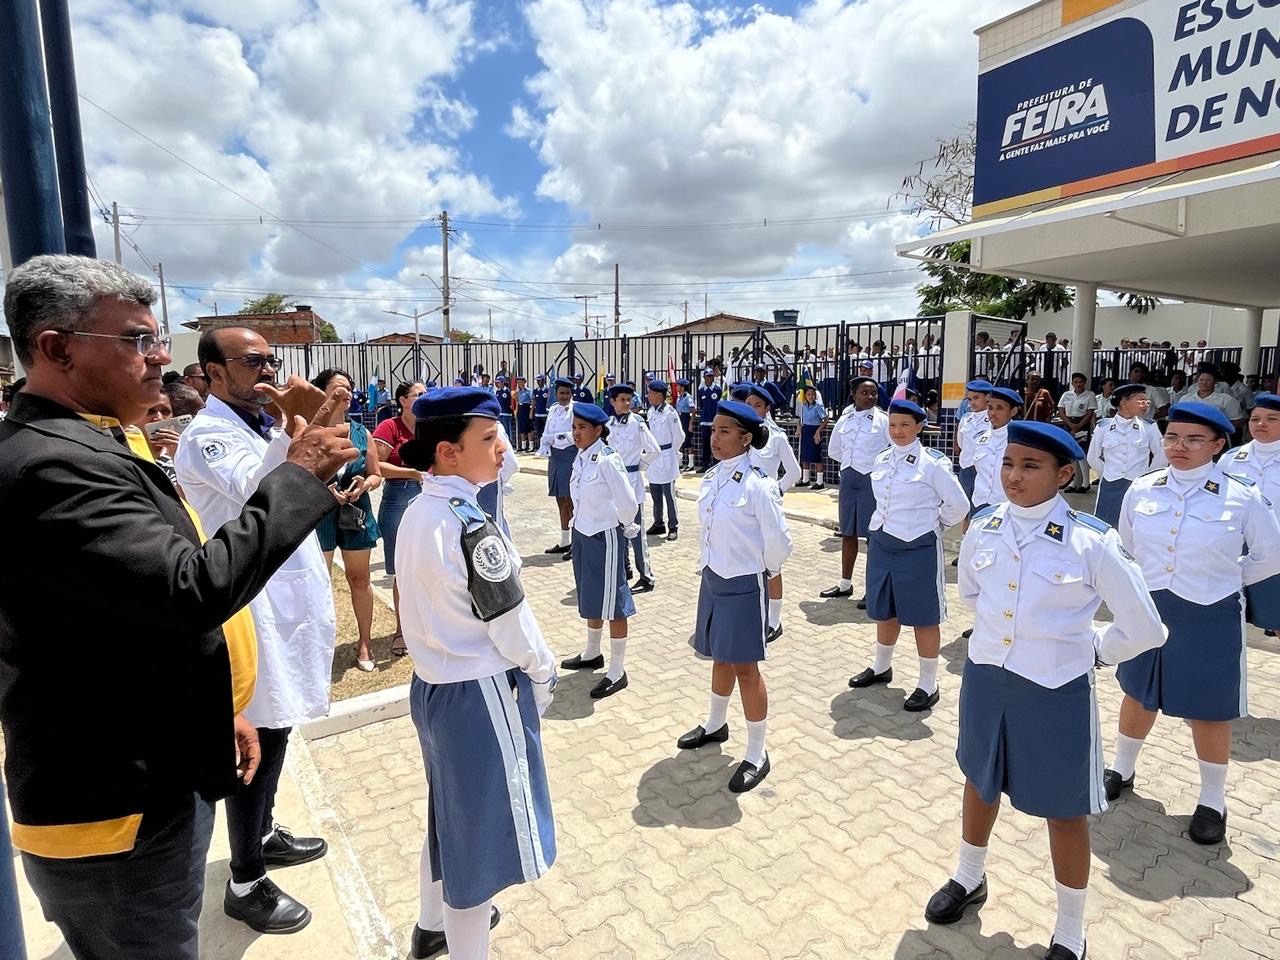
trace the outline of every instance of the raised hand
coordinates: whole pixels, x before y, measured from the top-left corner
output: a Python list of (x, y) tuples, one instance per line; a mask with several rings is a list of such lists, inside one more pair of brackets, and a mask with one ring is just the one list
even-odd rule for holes
[(287, 460), (302, 467), (327, 484), (344, 465), (358, 458), (360, 450), (352, 444), (349, 437), (349, 427), (345, 421), (345, 411), (350, 392), (339, 386), (323, 402), (308, 421), (298, 414), (292, 418), (291, 440)]
[[(283, 388), (279, 388), (272, 384), (264, 383), (254, 384), (254, 390), (270, 397), (277, 419), (282, 421), (282, 425), (292, 435), (291, 425), (296, 417), (301, 417), (305, 420), (312, 420), (326, 399), (325, 392), (296, 374), (288, 378)], [(345, 416), (345, 408), (341, 411)]]

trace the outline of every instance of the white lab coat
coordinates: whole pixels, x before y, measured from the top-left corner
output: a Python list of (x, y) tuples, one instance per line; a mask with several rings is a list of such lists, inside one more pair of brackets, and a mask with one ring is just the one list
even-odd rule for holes
[[(314, 532), (301, 544), (250, 603), (259, 646), (256, 691), (244, 714), (256, 726), (276, 729), (298, 725), (329, 713), (330, 680), (337, 629), (329, 573)], [(174, 460), (180, 485), (208, 534), (240, 515), (245, 503), (253, 496), (261, 479), (286, 459), (290, 439), (281, 429), (270, 444), (255, 432), (227, 405), (212, 395), (182, 435)]]

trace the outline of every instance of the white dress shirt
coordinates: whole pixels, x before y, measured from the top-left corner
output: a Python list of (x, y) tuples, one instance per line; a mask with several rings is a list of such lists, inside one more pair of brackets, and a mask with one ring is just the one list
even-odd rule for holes
[(1165, 388), (1151, 384), (1144, 384), (1149, 403), (1147, 410), (1142, 418), (1148, 422), (1154, 422), (1156, 413), (1159, 408), (1170, 405), (1169, 393)]
[(1059, 401), (1059, 407), (1065, 416), (1074, 419), (1081, 419), (1090, 411), (1096, 409), (1097, 397), (1093, 392), (1086, 389), (1080, 393), (1070, 390), (1063, 393)]
[[(1117, 533), (1101, 521), (1072, 511), (1060, 496), (1055, 496), (1047, 513), (1031, 526), (1014, 524), (1013, 505), (1006, 502), (976, 514), (962, 544), (958, 565), (959, 596), (977, 615), (967, 654), (976, 663), (998, 666), (1053, 690), (1093, 670), (1096, 658), (1113, 665), (1163, 645), (1167, 636), (1138, 565), (1124, 551)], [(1113, 622), (1096, 628), (1093, 617), (1103, 601), (1112, 613)]]
[(1100, 478), (1109, 482), (1123, 479), (1134, 480), (1151, 469), (1165, 466), (1168, 462), (1163, 450), (1161, 433), (1154, 424), (1138, 418), (1127, 419), (1117, 415), (1100, 422), (1092, 435), (1087, 454), (1087, 463)]
[(701, 524), (700, 551), (700, 568), (707, 567), (723, 578), (779, 572), (792, 551), (792, 544), (777, 484), (769, 480), (759, 468), (752, 465), (746, 453), (730, 460), (719, 462), (703, 476), (698, 501), (698, 513)]
[(1220, 459), (1225, 472), (1250, 478), (1258, 484), (1264, 497), (1271, 502), (1273, 511), (1280, 511), (1280, 441), (1269, 443), (1253, 440), (1237, 449), (1228, 452)]
[(850, 467), (864, 474), (869, 473), (876, 456), (890, 445), (887, 414), (876, 405), (859, 412), (854, 405), (848, 405), (832, 428), (828, 442), (828, 457), (840, 464), (841, 470)]
[(1238, 421), (1243, 419), (1243, 412), (1239, 403), (1228, 391), (1215, 389), (1208, 397), (1200, 396), (1198, 390), (1194, 388), (1182, 397), (1183, 402), (1194, 401), (1206, 403), (1219, 409), (1232, 421)]
[(650, 463), (648, 469), (648, 479), (651, 484), (665, 484), (672, 483), (679, 477), (680, 448), (685, 439), (685, 433), (682, 427), (678, 412), (668, 403), (664, 402), (661, 406), (650, 408), (647, 414), (647, 423), (650, 432), (659, 449), (659, 453)]
[(974, 411), (970, 410), (960, 420), (957, 427), (957, 442), (960, 448), (959, 463), (961, 468), (974, 466), (974, 446), (978, 434), (989, 428), (989, 419), (986, 411)]
[[(660, 452), (658, 444), (643, 417), (635, 413), (629, 413), (624, 421), (615, 416), (610, 417), (608, 423), (608, 444), (621, 458), (625, 467), (647, 466)], [(638, 475), (638, 471), (631, 470), (632, 475)]]
[[(544, 639), (527, 599), (514, 609), (486, 623), (475, 617), (468, 587), (467, 567), (461, 540), (464, 526), (449, 507), (449, 499), (457, 497), (475, 505), (478, 488), (461, 477), (426, 475), (421, 493), (407, 508), (402, 518), (396, 551), (397, 582), (400, 588), (400, 614), (404, 638), (418, 677), (429, 683), (452, 683), (498, 675), (514, 667), (523, 670), (534, 683), (547, 683), (554, 674), (554, 658)], [(517, 575), (522, 562), (512, 542), (499, 531)]]
[[(772, 419), (766, 419), (769, 435), (765, 446), (759, 450), (751, 449), (748, 453), (751, 463), (761, 469), (769, 479), (777, 480), (780, 491), (784, 492), (792, 488), (799, 479), (801, 474), (800, 466), (786, 434)], [(779, 473), (781, 468), (782, 474), (779, 480)]]
[(539, 456), (548, 457), (552, 448), (563, 449), (574, 445), (572, 434), (572, 424), (573, 420), (572, 405), (566, 406), (556, 403), (549, 406), (538, 452)]
[(578, 453), (573, 465), (570, 483), (570, 494), (573, 504), (572, 528), (590, 537), (619, 525), (628, 526), (634, 522), (639, 501), (633, 482), (626, 472), (620, 455), (602, 440), (597, 440), (594, 444)]
[[(1243, 585), (1253, 584), (1280, 572), (1280, 524), (1255, 481), (1229, 476), (1221, 462), (1193, 480), (1183, 481), (1169, 466), (1138, 478), (1125, 494), (1118, 526), (1124, 545), (1139, 560), (1150, 590), (1168, 590), (1190, 602), (1206, 606), (1240, 591)], [(1241, 557), (1247, 544), (1249, 555)]]
[(1001, 469), (1005, 450), (1008, 442), (1007, 433), (1007, 425), (997, 429), (988, 424), (987, 428), (978, 433), (974, 442), (973, 464), (976, 470), (973, 499), (973, 505), (995, 504), (1007, 501), (1001, 477)]
[(918, 439), (907, 446), (894, 445), (876, 457), (870, 476), (877, 507), (870, 521), (870, 530), (880, 530), (902, 541), (912, 541), (931, 531), (938, 533), (964, 519), (969, 510), (969, 501), (952, 469), (950, 459), (939, 451), (922, 447)]

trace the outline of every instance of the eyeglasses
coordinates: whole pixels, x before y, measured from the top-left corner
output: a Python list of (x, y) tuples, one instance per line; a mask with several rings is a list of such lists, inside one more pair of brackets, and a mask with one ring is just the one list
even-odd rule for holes
[(76, 336), (109, 339), (132, 343), (139, 354), (144, 357), (152, 357), (161, 352), (170, 352), (172, 344), (172, 338), (167, 336), (162, 337), (149, 333), (122, 335), (101, 334), (82, 331), (62, 330), (63, 334)]
[(1189, 450), (1198, 450), (1208, 443), (1213, 442), (1213, 438), (1197, 437), (1187, 437), (1164, 435), (1161, 440), (1162, 446), (1166, 448), (1173, 448), (1178, 446), (1182, 446)]
[(273, 355), (246, 354), (241, 356), (224, 358), (225, 362), (236, 361), (244, 364), (255, 371), (260, 371), (269, 366), (274, 370), (279, 370), (283, 362), (277, 357)]

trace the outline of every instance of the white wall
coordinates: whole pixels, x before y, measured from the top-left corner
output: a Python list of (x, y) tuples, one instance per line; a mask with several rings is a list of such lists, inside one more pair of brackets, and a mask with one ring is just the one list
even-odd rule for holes
[[(1176, 347), (1184, 339), (1194, 346), (1199, 339), (1207, 340), (1209, 346), (1241, 346), (1244, 325), (1245, 310), (1191, 303), (1177, 303), (1158, 306), (1146, 315), (1139, 314), (1121, 305), (1108, 305), (1113, 298), (1110, 293), (1102, 292), (1099, 297), (1095, 337), (1102, 339), (1104, 347), (1116, 347), (1124, 336), (1134, 340), (1144, 336), (1157, 343), (1169, 340)], [(1073, 311), (1069, 309), (1061, 312), (1028, 316), (1028, 337), (1041, 340), (1046, 332), (1053, 331), (1061, 338), (1071, 338)], [(1280, 310), (1267, 310), (1264, 314), (1261, 344), (1267, 346), (1276, 344)]]

